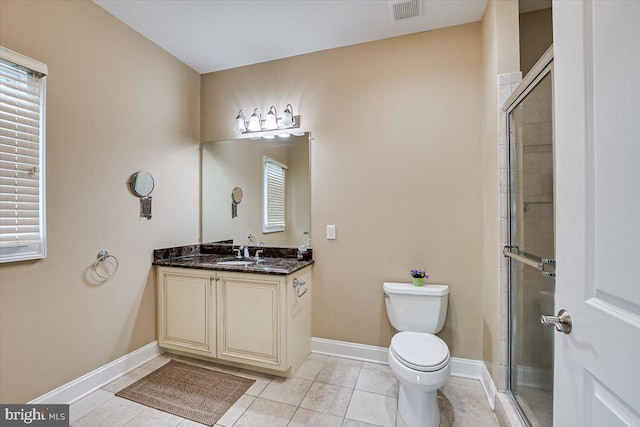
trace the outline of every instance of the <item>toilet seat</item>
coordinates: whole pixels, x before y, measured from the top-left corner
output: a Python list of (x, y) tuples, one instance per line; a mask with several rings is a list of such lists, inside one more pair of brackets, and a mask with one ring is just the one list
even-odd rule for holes
[(449, 362), (449, 350), (445, 342), (437, 336), (426, 333), (405, 331), (397, 334), (392, 338), (390, 348), (391, 351), (398, 361), (407, 367), (422, 372), (433, 372), (444, 368)]

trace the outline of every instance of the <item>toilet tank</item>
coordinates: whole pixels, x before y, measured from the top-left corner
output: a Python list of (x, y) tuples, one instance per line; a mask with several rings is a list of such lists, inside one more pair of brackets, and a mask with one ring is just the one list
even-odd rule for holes
[(439, 285), (431, 284), (423, 286), (415, 286), (409, 283), (398, 283), (384, 282), (383, 288), (388, 318), (394, 328), (400, 331), (422, 332), (435, 334), (441, 331), (444, 325), (447, 311), (449, 289), (447, 285)]

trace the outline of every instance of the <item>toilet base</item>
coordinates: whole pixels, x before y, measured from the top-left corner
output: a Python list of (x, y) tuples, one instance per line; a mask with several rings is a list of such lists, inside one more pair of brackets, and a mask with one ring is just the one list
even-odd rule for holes
[(399, 391), (398, 404), (399, 413), (407, 427), (438, 427), (440, 420), (440, 414), (437, 397), (437, 389), (433, 391), (419, 391), (410, 388), (401, 383)]

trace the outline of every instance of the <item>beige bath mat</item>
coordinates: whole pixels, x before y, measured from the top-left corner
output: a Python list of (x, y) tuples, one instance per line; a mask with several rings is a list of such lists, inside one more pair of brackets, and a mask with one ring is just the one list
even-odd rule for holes
[(116, 395), (178, 416), (211, 426), (242, 396), (255, 381), (172, 360), (163, 366), (117, 393)]

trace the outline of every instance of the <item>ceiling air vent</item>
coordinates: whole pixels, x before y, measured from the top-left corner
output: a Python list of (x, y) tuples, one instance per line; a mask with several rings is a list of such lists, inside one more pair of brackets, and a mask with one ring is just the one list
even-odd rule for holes
[(397, 21), (415, 17), (420, 15), (420, 0), (410, 0), (408, 1), (393, 1), (389, 2), (392, 20)]

